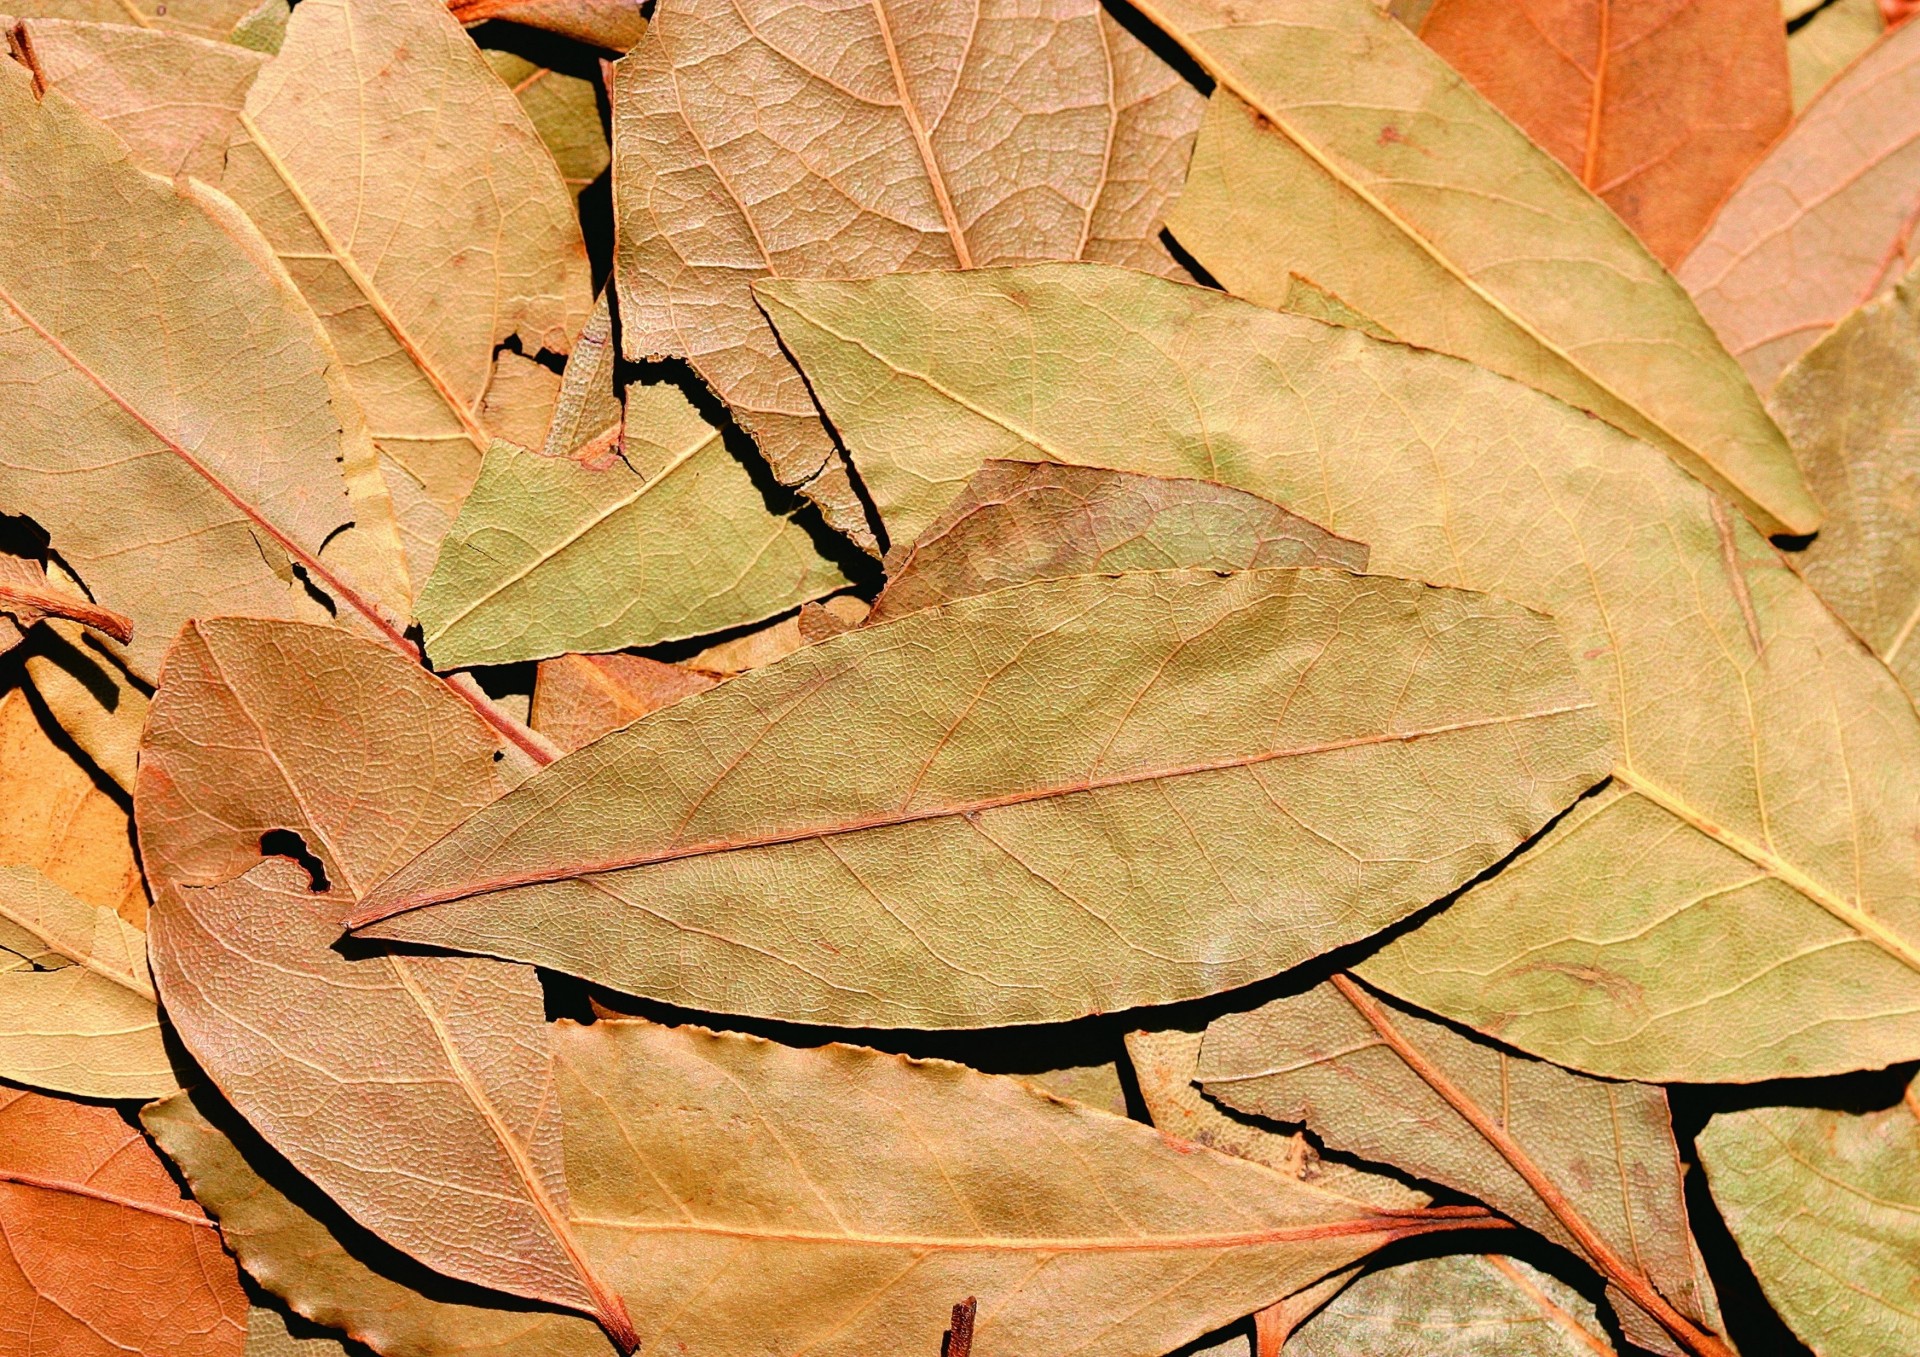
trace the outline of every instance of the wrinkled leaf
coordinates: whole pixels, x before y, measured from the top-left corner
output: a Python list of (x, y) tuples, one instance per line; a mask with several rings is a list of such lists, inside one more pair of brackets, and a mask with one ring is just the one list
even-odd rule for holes
[(645, 36), (617, 69), (614, 99), (619, 307), (626, 355), (686, 357), (757, 441), (778, 479), (817, 500), (832, 525), (871, 545), (863, 511), (832, 441), (749, 292), (754, 278), (864, 276), (899, 270), (1085, 257), (1168, 271), (1175, 267), (1155, 239), (1165, 205), (1177, 188), (1200, 111), (1200, 96), (1091, 0), (1047, 0), (1026, 8), (990, 0), (905, 0), (855, 7), (818, 0), (663, 0)]
[(1208, 1095), (1242, 1111), (1310, 1129), (1329, 1146), (1398, 1168), (1473, 1196), (1586, 1258), (1619, 1296), (1633, 1302), (1689, 1353), (1729, 1354), (1732, 1350), (1702, 1325), (1710, 1312), (1694, 1269), (1678, 1158), (1663, 1090), (1647, 1085), (1597, 1081), (1507, 1052), (1380, 998), (1342, 974), (1311, 990), (1214, 1021), (1207, 1030), (1196, 1076)]
[(1820, 518), (1785, 441), (1687, 296), (1624, 224), (1407, 31), (1366, 0), (1144, 0), (1140, 7), (1218, 80), (1186, 189), (1167, 222), (1177, 238), (1230, 292), (1280, 307), (1297, 273), (1403, 340), (1462, 357), (1550, 392), (1662, 447), (1693, 473), (1740, 502), (1766, 531), (1812, 532)]
[(605, 1020), (583, 1028), (562, 1023), (556, 1041), (569, 1179), (582, 1238), (615, 1277), (636, 1313), (653, 1316), (650, 1344), (689, 1357), (730, 1357), (749, 1351), (860, 1357), (876, 1353), (938, 1353), (953, 1297), (979, 1297), (976, 1356), (1097, 1351), (1115, 1357), (1154, 1357), (1406, 1234), (1486, 1222), (1453, 1210), (1380, 1211), (1002, 1077), (840, 1045), (802, 1051), (751, 1037)]
[(1303, 1326), (1284, 1349), (1288, 1357), (1531, 1357), (1610, 1357), (1615, 1352), (1590, 1302), (1564, 1283), (1518, 1260), (1498, 1255), (1451, 1255), (1417, 1260), (1364, 1274)]
[(138, 166), (167, 177), (186, 175), (217, 182), (245, 97), (265, 58), (258, 53), (210, 39), (114, 24), (92, 24), (49, 19), (28, 21), (17, 30), (15, 42), (47, 88), (59, 92), (113, 129), (126, 144)]
[(1914, 1303), (1920, 1292), (1920, 1248), (1915, 1247), (1920, 1216), (1920, 1088), (1911, 1085), (1892, 1107), (1857, 1114), (1811, 1107), (1758, 1107), (1714, 1116), (1696, 1141), (1714, 1199), (1767, 1297), (1796, 1333), (1820, 1357), (1913, 1351), (1920, 1342), (1920, 1318)]
[(499, 345), (517, 339), (523, 353), (565, 352), (591, 308), (587, 258), (571, 196), (526, 114), (458, 24), (436, 0), (308, 0), (295, 9), (284, 44), (253, 85), (221, 185), (255, 221), (326, 326), (362, 405), (397, 509), (413, 578), (424, 581), (452, 516), (473, 484), (491, 436), (478, 417)]
[(428, 652), (440, 667), (538, 660), (570, 651), (605, 651), (687, 638), (759, 621), (847, 585), (846, 575), (818, 552), (806, 528), (791, 516), (769, 512), (764, 496), (713, 425), (672, 385), (635, 385), (626, 391), (627, 425), (619, 456), (600, 468), (495, 442), (417, 601)]
[[(620, 454), (624, 428), (624, 398), (628, 393), (617, 372), (618, 358), (610, 299), (603, 292), (569, 355), (550, 427), (543, 438), (541, 450), (549, 457), (571, 459), (598, 470), (608, 466)], [(675, 408), (665, 403), (661, 407), (671, 415)], [(647, 397), (636, 391), (643, 403)]]
[(1920, 646), (1912, 635), (1920, 616), (1920, 391), (1920, 275), (1910, 275), (1893, 293), (1860, 309), (1790, 367), (1774, 390), (1771, 405), (1830, 512), (1827, 528), (1796, 560), (1803, 574), (1826, 601), (1914, 693), (1920, 693)]
[(1334, 537), (1306, 520), (1257, 497), (1203, 481), (1156, 478), (1091, 468), (1045, 463), (988, 462), (914, 543), (889, 556), (888, 584), (868, 618), (870, 624), (938, 603), (1036, 579), (1180, 567), (1204, 567), (1223, 571), (1260, 567), (1321, 566), (1365, 571), (1366, 546)]
[(340, 1330), (385, 1357), (590, 1357), (611, 1352), (606, 1339), (590, 1322), (576, 1316), (529, 1307), (504, 1296), (447, 1282), (357, 1225), (267, 1145), (214, 1094), (204, 1089), (182, 1092), (142, 1110), (141, 1122), (187, 1179), (196, 1199), (218, 1220), (223, 1238), (250, 1275), (307, 1319)]
[(829, 639), (644, 719), (538, 774), (378, 886), (354, 918), (376, 935), (531, 961), (685, 1006), (843, 1025), (961, 1027), (1056, 1020), (1210, 993), (1261, 978), (1382, 928), (1489, 867), (1603, 773), (1611, 754), (1549, 622), (1497, 599), (1324, 569), (1232, 574), (1180, 571), (1045, 581), (956, 601)]
[(1833, 0), (1820, 6), (1804, 25), (1787, 35), (1794, 110), (1800, 112), (1834, 78), (1877, 41), (1886, 29), (1878, 0)]
[(241, 1357), (249, 1306), (232, 1263), (222, 1251), (217, 1230), (193, 1202), (185, 1199), (157, 1155), (114, 1109), (0, 1087), (0, 1348), (10, 1353), (69, 1357)]
[[(539, 986), (531, 971), (472, 960), (335, 951), (342, 919), (368, 885), (495, 796), (503, 786), (489, 729), (430, 674), (388, 651), (335, 630), (236, 618), (192, 623), (170, 653), (143, 742), (135, 804), (143, 857), (155, 896), (150, 928), (155, 980), (180, 1038), (239, 1111), (281, 1152), (362, 1224), (447, 1275), (596, 1314), (612, 1334), (629, 1334), (625, 1316), (583, 1259), (566, 1221)], [(292, 833), (317, 862), (321, 880), (280, 856), (273, 835)]]
[(567, 654), (541, 662), (533, 695), (530, 725), (569, 752), (658, 709), (716, 685), (717, 677), (632, 654), (587, 655)]
[(1908, 24), (1889, 35), (1825, 88), (1723, 206), (1711, 227), (1676, 272), (1726, 345), (1761, 390), (1767, 391), (1785, 368), (1847, 314), (1903, 275), (1911, 261), (1910, 240), (1920, 204), (1920, 25)]
[[(889, 463), (919, 473), (936, 508), (988, 457), (1040, 458), (1150, 472), (1197, 465), (1371, 547), (1370, 569), (1496, 592), (1553, 615), (1585, 680), (1604, 704), (1621, 747), (1613, 786), (1580, 804), (1529, 852), (1363, 965), (1362, 973), (1410, 1001), (1565, 1065), (1644, 1081), (1749, 1079), (1870, 1067), (1920, 1055), (1920, 869), (1908, 847), (1920, 836), (1920, 725), (1905, 694), (1755, 532), (1642, 446), (1536, 393), (1454, 361), (1153, 279), (1081, 265), (976, 274), (902, 276), (862, 283), (783, 283), (768, 291), (783, 334), (871, 486)], [(1102, 354), (1091, 369), (1066, 356), (1083, 349)]]
[(1661, 0), (1652, 4), (1618, 5), (1601, 0), (1437, 0), (1418, 29), (1421, 37), (1623, 219), (1661, 262), (1672, 265), (1686, 254), (1724, 197), (1787, 126), (1792, 115), (1785, 31), (1778, 0)]
[(146, 676), (186, 617), (220, 610), (319, 620), (328, 617), (294, 567), (352, 614), (398, 637), (379, 601), (340, 577), (333, 565), (359, 545), (341, 463), (346, 442), (328, 354), (313, 321), (235, 235), (180, 190), (137, 169), (116, 137), (55, 92), (36, 101), (29, 72), (13, 61), (0, 60), (0, 184), (0, 236), (13, 246), (0, 254), (0, 359), (11, 379), (0, 387), (0, 421), (8, 430), (7, 456), (0, 466), (0, 503), (39, 522), (98, 603), (133, 619), (129, 662)]

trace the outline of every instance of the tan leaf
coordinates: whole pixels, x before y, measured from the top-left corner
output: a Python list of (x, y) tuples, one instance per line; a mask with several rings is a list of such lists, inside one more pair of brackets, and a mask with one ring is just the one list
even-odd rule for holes
[[(351, 958), (334, 949), (341, 920), (366, 887), (496, 795), (503, 784), (491, 731), (430, 674), (391, 651), (333, 630), (240, 618), (192, 623), (172, 650), (148, 723), (135, 800), (143, 858), (155, 891), (151, 941), (155, 978), (179, 1037), (237, 1108), (291, 1161), (368, 1228), (447, 1275), (595, 1314), (625, 1350), (633, 1345), (624, 1311), (586, 1263), (566, 1221), (556, 1126), (546, 1119), (549, 1079), (540, 988), (531, 971), (478, 960), (374, 954)], [(324, 880), (277, 856), (276, 837), (298, 836)]]
[(1818, 6), (1803, 25), (1790, 32), (1787, 39), (1795, 112), (1802, 111), (1823, 88), (1880, 38), (1887, 28), (1877, 0), (1831, 0)]
[(710, 675), (639, 656), (615, 653), (607, 655), (566, 654), (541, 662), (534, 692), (530, 724), (565, 750), (575, 750), (645, 715), (713, 686), (718, 680)]
[(1645, 446), (1540, 394), (1463, 363), (1140, 275), (1080, 264), (772, 286), (782, 335), (860, 465), (919, 469), (936, 510), (984, 460), (999, 456), (1205, 475), (1265, 496), (1371, 548), (1371, 569), (1494, 591), (1552, 614), (1583, 677), (1602, 702), (1620, 744), (1613, 785), (1581, 803), (1525, 854), (1359, 966), (1363, 975), (1413, 1002), (1564, 1065), (1648, 1082), (1742, 1080), (1872, 1067), (1920, 1056), (1920, 780), (1920, 722), (1906, 693), (1753, 530)]
[(147, 904), (126, 811), (48, 736), (25, 691), (16, 688), (0, 696), (0, 864), (31, 868), (82, 901), (112, 910), (137, 927), (144, 926)]
[(261, 54), (227, 43), (199, 37), (114, 24), (94, 24), (50, 19), (24, 22), (17, 30), (16, 43), (46, 88), (58, 91), (113, 129), (128, 146), (139, 166), (169, 178), (186, 175), (217, 182), (247, 92), (265, 60)]
[(910, 544), (888, 554), (888, 584), (866, 620), (869, 624), (948, 601), (1035, 579), (1177, 567), (1205, 567), (1219, 570), (1318, 565), (1364, 572), (1366, 546), (1340, 539), (1267, 500), (1203, 481), (1152, 477), (1060, 464), (989, 461), (972, 478), (935, 523)]
[(253, 85), (221, 185), (254, 219), (328, 329), (366, 414), (397, 507), (413, 578), (425, 580), (448, 523), (474, 481), (491, 435), (479, 420), (498, 346), (516, 338), (523, 352), (566, 351), (591, 307), (587, 260), (571, 197), (523, 109), (443, 6), (432, 0), (312, 0), (296, 8), (283, 46)]
[(543, 66), (513, 50), (483, 46), (482, 51), (490, 67), (509, 86), (554, 159), (565, 184), (576, 196), (605, 172), (611, 163), (611, 149), (600, 111), (598, 76)]
[(1847, 624), (1882, 658), (1912, 693), (1920, 693), (1920, 647), (1912, 636), (1920, 616), (1920, 535), (1912, 531), (1920, 506), (1920, 275), (1911, 274), (1895, 290), (1852, 315), (1786, 370), (1770, 401), (1777, 419), (1794, 441), (1811, 483), (1831, 509), (1827, 528), (1796, 561), (1805, 577)]
[[(527, 1307), (475, 1288), (455, 1286), (361, 1228), (272, 1149), (210, 1089), (183, 1091), (141, 1110), (141, 1122), (185, 1177), (199, 1203), (219, 1221), (221, 1235), (249, 1275), (309, 1320), (340, 1330), (386, 1357), (606, 1357), (610, 1345), (593, 1324), (577, 1316)], [(268, 1357), (256, 1352), (251, 1318), (247, 1357)], [(304, 1346), (285, 1357), (308, 1357)]]
[(1449, 353), (1547, 391), (1665, 449), (1687, 470), (1739, 503), (1765, 532), (1811, 532), (1820, 520), (1784, 439), (1689, 297), (1624, 224), (1425, 46), (1368, 0), (1142, 0), (1140, 8), (1218, 81), (1186, 187), (1167, 224), (1181, 243), (1230, 291), (1264, 305), (1283, 306), (1297, 274), (1407, 342)]
[(869, 613), (868, 605), (856, 596), (841, 595), (803, 606), (798, 613), (705, 648), (682, 663), (685, 669), (723, 679), (773, 664), (807, 646), (859, 625)]
[(1732, 1357), (1732, 1349), (1706, 1325), (1710, 1312), (1692, 1252), (1679, 1164), (1664, 1091), (1650, 1085), (1602, 1082), (1506, 1052), (1378, 997), (1342, 973), (1324, 985), (1209, 1024), (1196, 1076), (1209, 1095), (1245, 1112), (1310, 1129), (1327, 1145), (1467, 1193), (1579, 1254), (1683, 1351), (1703, 1357)]
[(133, 790), (138, 745), (149, 704), (147, 695), (120, 663), (87, 643), (78, 624), (55, 621), (43, 625), (24, 661), (26, 673), (54, 720), (92, 764), (129, 796)]
[(611, 51), (623, 52), (637, 42), (645, 27), (640, 0), (449, 0), (449, 7), (460, 22), (470, 24), (496, 19), (547, 31)]
[(83, 597), (53, 586), (39, 563), (21, 556), (0, 552), (0, 612), (13, 623), (14, 644), (24, 630), (47, 618), (64, 618), (98, 631), (124, 644), (130, 641), (132, 628), (130, 619), (91, 603)]
[(1418, 29), (1420, 36), (1632, 227), (1656, 258), (1671, 266), (1684, 257), (1721, 202), (1793, 118), (1785, 34), (1779, 0), (1656, 0), (1652, 3), (1616, 4), (1611, 0), (1437, 0)]
[(56, 1353), (63, 1357), (241, 1357), (249, 1306), (232, 1262), (222, 1251), (217, 1230), (193, 1202), (184, 1199), (159, 1157), (114, 1109), (0, 1087), (0, 1349), (23, 1354)]
[(696, 1007), (842, 1025), (963, 1027), (1057, 1020), (1210, 993), (1272, 974), (1398, 920), (1497, 861), (1602, 774), (1611, 755), (1548, 621), (1493, 598), (1329, 570), (1196, 571), (1046, 580), (960, 600), (833, 637), (641, 720), (540, 773), (376, 887), (354, 918), (377, 935), (538, 962), (634, 993)]
[(1875, 296), (1904, 273), (1914, 256), (1910, 241), (1920, 208), (1920, 26), (1908, 25), (1888, 35), (1824, 89), (1722, 207), (1710, 228), (1676, 273), (1757, 387), (1766, 392), (1788, 365), (1852, 310)]
[(1052, 0), (1028, 9), (991, 0), (895, 0), (857, 8), (814, 0), (664, 0), (644, 37), (616, 70), (617, 283), (626, 355), (685, 357), (727, 403), (784, 484), (803, 487), (835, 527), (870, 545), (873, 539), (839, 454), (750, 293), (753, 278), (866, 276), (890, 271), (1085, 257), (1172, 270), (1153, 233), (1184, 169), (1201, 100), (1178, 76), (1090, 0)]
[(99, 23), (129, 24), (148, 29), (189, 34), (216, 41), (226, 40), (236, 24), (244, 18), (256, 0), (10, 0), (7, 11), (25, 17), (43, 16)]
[(916, 1061), (840, 1044), (803, 1051), (752, 1038), (630, 1020), (559, 1026), (555, 1045), (577, 1228), (638, 1313), (653, 1316), (649, 1346), (691, 1357), (732, 1357), (750, 1351), (862, 1357), (878, 1353), (937, 1353), (955, 1296), (979, 1298), (975, 1357), (1099, 1352), (1110, 1357), (1153, 1357), (1345, 1265), (1393, 1237), (1486, 1222), (1452, 1208), (1388, 1212), (1322, 1193), (1310, 1185), (1003, 1078), (940, 1061)]

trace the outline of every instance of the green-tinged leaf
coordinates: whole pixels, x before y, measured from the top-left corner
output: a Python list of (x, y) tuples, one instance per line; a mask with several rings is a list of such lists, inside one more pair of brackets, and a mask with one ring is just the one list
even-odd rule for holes
[(1525, 1357), (1611, 1357), (1615, 1351), (1591, 1303), (1572, 1288), (1525, 1263), (1499, 1255), (1443, 1255), (1365, 1273), (1309, 1320), (1287, 1343), (1286, 1357)]
[(265, 60), (259, 53), (210, 39), (127, 26), (45, 19), (26, 21), (15, 30), (15, 40), (46, 88), (58, 91), (117, 132), (141, 167), (170, 178), (184, 174), (217, 182), (247, 92)]
[[(610, 300), (603, 292), (570, 352), (555, 407), (541, 450), (549, 457), (567, 458), (598, 469), (609, 465), (620, 454), (624, 430), (624, 405), (631, 384), (621, 382)], [(634, 386), (631, 394), (644, 402), (647, 388)], [(651, 431), (642, 428), (643, 449)], [(675, 407), (662, 403), (662, 409), (674, 413)]]
[(514, 339), (524, 353), (565, 352), (591, 310), (588, 263), (571, 196), (523, 109), (438, 0), (306, 0), (293, 13), (284, 44), (252, 87), (221, 185), (255, 221), (327, 328), (363, 407), (396, 505), (413, 579), (427, 579), (441, 538), (476, 477), (491, 436), (479, 417), (498, 347)]
[(1920, 725), (1905, 694), (1758, 535), (1648, 448), (1535, 392), (1459, 362), (1158, 280), (1082, 265), (840, 283), (781, 283), (764, 289), (782, 333), (877, 497), (892, 465), (920, 473), (928, 520), (983, 460), (1002, 456), (1201, 475), (1260, 494), (1371, 548), (1370, 569), (1499, 593), (1554, 616), (1579, 670), (1608, 713), (1620, 750), (1613, 786), (1585, 801), (1519, 859), (1362, 965), (1362, 973), (1402, 997), (1538, 1055), (1598, 1074), (1649, 1080), (1739, 1080), (1870, 1067), (1920, 1055), (1920, 774)]
[(1296, 272), (1408, 342), (1453, 354), (1547, 391), (1665, 449), (1690, 471), (1739, 502), (1765, 531), (1811, 532), (1819, 525), (1819, 507), (1803, 485), (1785, 440), (1689, 298), (1621, 221), (1422, 43), (1368, 0), (1141, 0), (1139, 7), (1218, 81), (1184, 193), (1167, 220), (1177, 239), (1231, 292), (1267, 305), (1281, 306)]
[(601, 115), (597, 82), (586, 74), (543, 66), (515, 51), (489, 47), (481, 49), (489, 66), (509, 86), (556, 162), (565, 185), (576, 195), (608, 169), (612, 153)]
[(518, 662), (576, 651), (606, 651), (682, 639), (757, 622), (845, 586), (848, 578), (818, 551), (808, 530), (791, 515), (771, 512), (760, 489), (714, 427), (671, 385), (633, 386), (627, 390), (627, 428), (619, 456), (600, 468), (495, 442), (417, 601), (428, 653), (439, 667)]
[[(154, 974), (170, 1020), (185, 1045), (238, 1110), (285, 1156), (362, 1224), (446, 1275), (594, 1314), (631, 1349), (629, 1321), (585, 1261), (567, 1224), (539, 984), (531, 971), (478, 960), (336, 950), (342, 919), (368, 885), (498, 794), (504, 783), (494, 737), (475, 712), (417, 664), (336, 630), (240, 618), (191, 623), (170, 653), (143, 740), (135, 805), (143, 859), (155, 897), (150, 923)], [(315, 864), (304, 869), (287, 860), (304, 850)]]
[(287, 27), (291, 17), (291, 0), (261, 0), (236, 20), (227, 39), (237, 45), (269, 55), (277, 54), (284, 42)]
[(37, 100), (28, 70), (0, 59), (0, 184), (0, 237), (10, 244), (0, 256), (0, 422), (7, 430), (7, 453), (0, 465), (0, 503), (39, 522), (96, 602), (133, 619), (129, 663), (146, 677), (186, 617), (221, 611), (324, 621), (329, 613), (309, 592), (309, 582), (334, 597), (343, 615), (398, 636), (374, 592), (341, 577), (333, 563), (350, 558), (360, 539), (341, 466), (349, 442), (342, 425), (359, 414), (339, 408), (332, 361), (313, 319), (222, 220), (203, 211), (192, 195), (136, 168), (120, 140), (55, 92)]
[(273, 1305), (252, 1304), (249, 1309), (244, 1357), (362, 1357), (325, 1331), (306, 1332), (305, 1327), (297, 1334), (289, 1324), (288, 1317)]
[(987, 462), (921, 538), (889, 557), (889, 583), (868, 618), (869, 624), (946, 601), (1036, 579), (1181, 567), (1204, 567), (1224, 571), (1258, 567), (1323, 566), (1363, 572), (1367, 558), (1365, 545), (1338, 538), (1266, 500), (1203, 481), (1155, 478), (1093, 468), (1043, 463)]
[[(505, 1296), (450, 1282), (359, 1226), (247, 1126), (216, 1094), (203, 1088), (181, 1092), (141, 1110), (141, 1122), (187, 1180), (197, 1201), (219, 1222), (222, 1237), (249, 1275), (308, 1320), (339, 1330), (385, 1357), (602, 1357), (612, 1349), (593, 1323), (576, 1316), (534, 1308)], [(247, 1357), (255, 1357), (251, 1322)]]
[(1910, 1084), (1899, 1103), (1859, 1114), (1811, 1107), (1761, 1107), (1715, 1115), (1698, 1138), (1698, 1149), (1715, 1202), (1770, 1303), (1819, 1357), (1915, 1351), (1920, 1340), (1920, 1088)]
[(43, 16), (99, 23), (131, 24), (146, 28), (190, 34), (213, 40), (225, 40), (237, 22), (246, 15), (255, 0), (9, 0), (8, 12), (25, 17)]
[(803, 1051), (751, 1037), (607, 1020), (583, 1027), (561, 1024), (555, 1042), (576, 1228), (639, 1315), (651, 1316), (650, 1347), (691, 1357), (803, 1352), (822, 1357), (938, 1352), (954, 1297), (979, 1298), (975, 1353), (1153, 1357), (1305, 1285), (1400, 1235), (1488, 1222), (1453, 1210), (1381, 1211), (999, 1076), (837, 1044)]
[(1886, 27), (1878, 0), (1835, 0), (1818, 5), (1818, 11), (1787, 37), (1794, 109), (1803, 111), (1817, 93), (1880, 38)]
[(665, 0), (615, 78), (616, 286), (627, 357), (685, 357), (755, 439), (777, 479), (816, 500), (830, 524), (870, 547), (875, 541), (844, 463), (749, 290), (755, 278), (872, 276), (893, 270), (1084, 258), (1176, 272), (1156, 233), (1185, 166), (1203, 100), (1176, 72), (1092, 0), (1049, 0), (1034, 6), (949, 0), (851, 6), (828, 0)]
[(685, 1006), (842, 1025), (964, 1027), (1047, 1021), (1207, 994), (1264, 977), (1384, 927), (1490, 867), (1605, 772), (1611, 754), (1549, 622), (1495, 598), (1329, 570), (1262, 570), (1231, 575), (1178, 571), (1044, 581), (964, 599), (834, 637), (650, 716), (551, 766), (389, 877), (354, 916), (374, 934), (531, 961)]
[(145, 934), (108, 908), (81, 902), (31, 868), (0, 865), (0, 1078), (72, 1095), (99, 1098), (148, 1098), (169, 1093), (179, 1085), (163, 1042), (151, 980), (147, 971)]
[(1796, 560), (1803, 574), (1826, 601), (1914, 693), (1920, 693), (1920, 644), (1912, 636), (1920, 613), (1920, 463), (1920, 275), (1910, 275), (1892, 294), (1861, 308), (1787, 370), (1774, 390), (1771, 405), (1830, 512), (1827, 528)]
[(1327, 1145), (1467, 1193), (1582, 1256), (1604, 1277), (1629, 1333), (1653, 1325), (1686, 1352), (1721, 1357), (1732, 1350), (1710, 1330), (1712, 1310), (1692, 1252), (1678, 1158), (1663, 1090), (1647, 1085), (1598, 1081), (1507, 1052), (1380, 998), (1341, 974), (1309, 991), (1216, 1020), (1208, 1027), (1196, 1076), (1208, 1095), (1244, 1112), (1308, 1128)]
[(1852, 310), (1870, 299), (1906, 272), (1920, 186), (1920, 26), (1906, 24), (1892, 32), (1824, 88), (1722, 207), (1713, 224), (1676, 273), (1755, 384), (1766, 392), (1786, 367)]

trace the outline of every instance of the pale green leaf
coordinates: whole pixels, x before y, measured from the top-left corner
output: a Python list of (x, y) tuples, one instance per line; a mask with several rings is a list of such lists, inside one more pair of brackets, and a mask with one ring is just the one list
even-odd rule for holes
[(1820, 5), (1819, 10), (1802, 26), (1788, 35), (1787, 41), (1795, 112), (1803, 110), (1820, 90), (1878, 40), (1886, 29), (1878, 0), (1835, 0)]
[(1286, 1357), (1512, 1357), (1612, 1357), (1615, 1351), (1591, 1302), (1563, 1282), (1523, 1262), (1499, 1255), (1442, 1255), (1365, 1273), (1297, 1331), (1284, 1349)]

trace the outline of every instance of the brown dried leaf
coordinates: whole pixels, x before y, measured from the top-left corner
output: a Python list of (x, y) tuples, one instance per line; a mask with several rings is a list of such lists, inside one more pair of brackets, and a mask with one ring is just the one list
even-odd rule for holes
[(564, 655), (540, 662), (532, 703), (531, 726), (567, 751), (575, 750), (645, 715), (715, 685), (716, 676), (634, 655), (616, 653), (605, 655)]
[(25, 691), (17, 688), (0, 697), (0, 864), (33, 868), (81, 901), (111, 909), (136, 927), (145, 927), (147, 908), (146, 894), (135, 858), (128, 814), (91, 776), (48, 736)]

